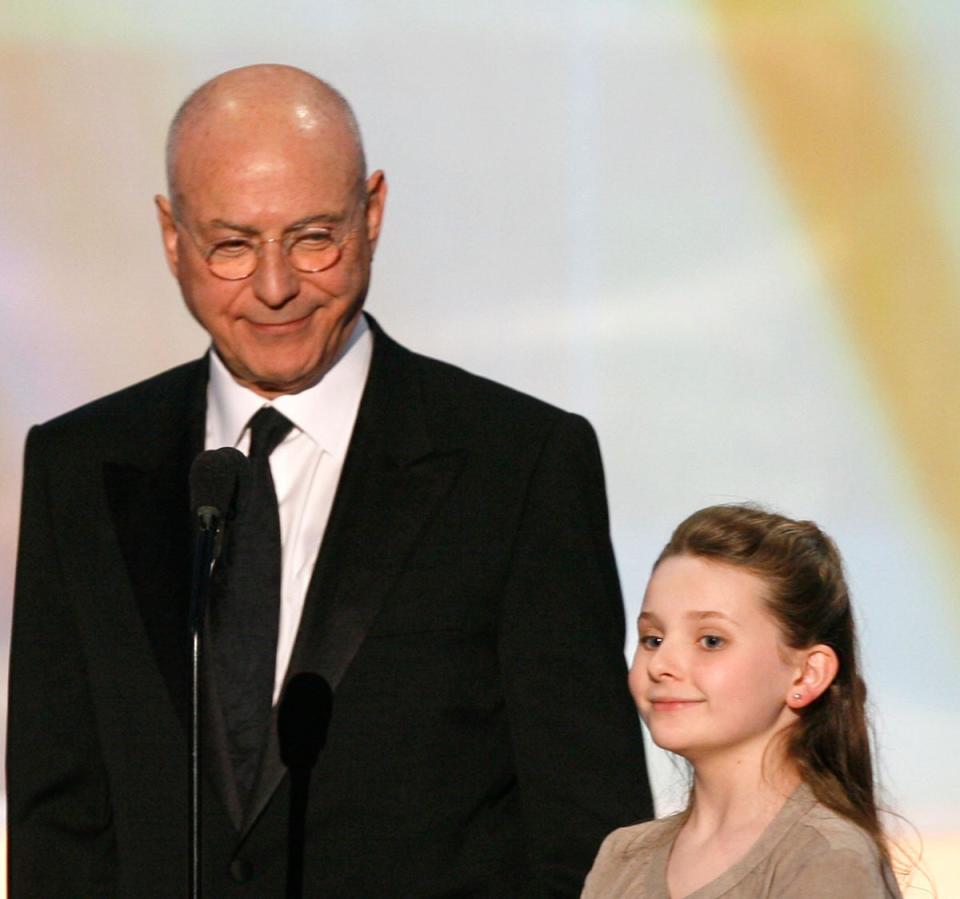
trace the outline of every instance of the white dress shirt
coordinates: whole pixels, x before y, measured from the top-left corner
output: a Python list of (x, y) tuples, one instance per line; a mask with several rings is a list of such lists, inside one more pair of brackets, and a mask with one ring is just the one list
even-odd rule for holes
[(276, 704), (297, 634), (307, 590), (330, 513), (369, 370), (374, 340), (362, 314), (348, 341), (331, 368), (317, 384), (297, 394), (282, 395), (270, 402), (235, 381), (215, 351), (210, 353), (210, 375), (208, 384), (205, 441), (206, 450), (231, 445), (246, 453), (249, 447), (248, 421), (263, 406), (272, 405), (295, 425), (269, 458), (278, 501), (282, 547), (281, 603), (273, 700)]

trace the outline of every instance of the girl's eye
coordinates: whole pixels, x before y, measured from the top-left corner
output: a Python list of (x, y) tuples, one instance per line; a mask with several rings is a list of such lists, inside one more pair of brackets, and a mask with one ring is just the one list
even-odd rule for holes
[(713, 650), (721, 648), (725, 645), (726, 641), (723, 637), (716, 635), (708, 634), (700, 637), (698, 641), (702, 647), (708, 650)]
[(663, 639), (660, 635), (644, 635), (639, 638), (639, 642), (642, 647), (649, 650), (658, 648), (661, 644)]

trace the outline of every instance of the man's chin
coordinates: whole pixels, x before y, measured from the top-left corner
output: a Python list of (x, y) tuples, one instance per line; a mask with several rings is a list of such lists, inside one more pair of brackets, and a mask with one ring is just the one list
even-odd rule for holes
[(280, 395), (298, 393), (314, 385), (321, 379), (324, 371), (321, 367), (309, 369), (260, 369), (242, 374), (232, 373), (237, 382), (269, 400)]

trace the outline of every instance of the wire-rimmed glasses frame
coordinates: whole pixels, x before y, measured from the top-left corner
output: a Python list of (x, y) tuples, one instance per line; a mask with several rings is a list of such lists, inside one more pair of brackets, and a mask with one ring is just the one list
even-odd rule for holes
[(185, 223), (175, 219), (177, 224), (187, 233), (213, 275), (223, 280), (234, 281), (243, 280), (252, 276), (259, 265), (261, 252), (268, 243), (279, 243), (292, 268), (305, 273), (317, 273), (333, 267), (340, 260), (344, 245), (356, 228), (350, 228), (338, 236), (332, 228), (320, 225), (304, 227), (282, 237), (263, 238), (236, 234), (204, 244), (199, 242)]

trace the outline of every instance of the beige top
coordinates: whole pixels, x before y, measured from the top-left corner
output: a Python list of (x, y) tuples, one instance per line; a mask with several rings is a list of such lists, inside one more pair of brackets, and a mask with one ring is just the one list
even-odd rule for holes
[[(799, 786), (744, 857), (717, 878), (682, 899), (755, 899), (768, 896), (777, 899), (819, 899), (836, 896), (845, 899), (902, 899), (890, 867), (882, 861), (873, 840), (856, 825), (817, 802), (806, 785)], [(605, 839), (585, 883), (581, 899), (670, 899), (666, 878), (669, 854), (682, 821), (679, 815), (616, 830)]]

